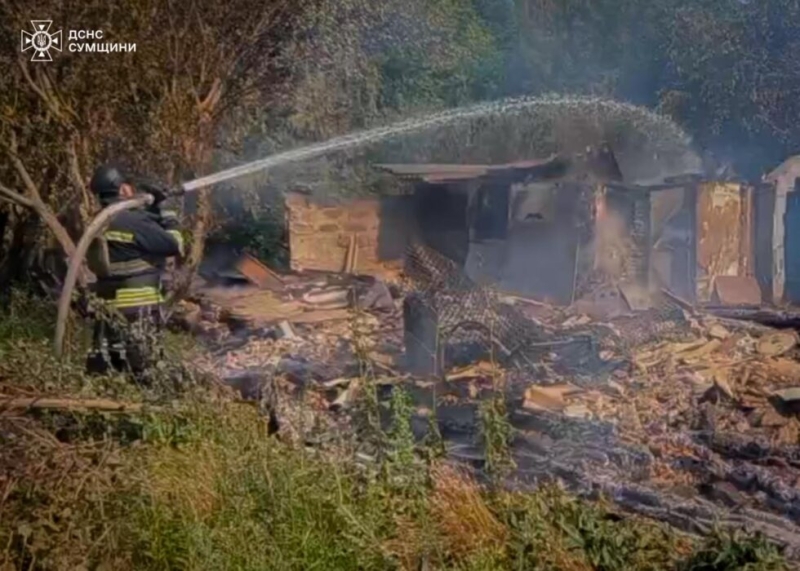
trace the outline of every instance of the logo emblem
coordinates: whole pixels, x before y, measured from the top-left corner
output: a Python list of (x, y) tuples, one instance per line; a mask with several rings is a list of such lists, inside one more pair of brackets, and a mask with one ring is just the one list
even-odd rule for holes
[(24, 52), (30, 49), (34, 49), (31, 61), (53, 61), (49, 51), (52, 48), (58, 51), (62, 51), (62, 34), (61, 30), (51, 34), (49, 30), (52, 24), (52, 20), (32, 20), (31, 22), (34, 32), (30, 33), (23, 30), (21, 33), (21, 51)]

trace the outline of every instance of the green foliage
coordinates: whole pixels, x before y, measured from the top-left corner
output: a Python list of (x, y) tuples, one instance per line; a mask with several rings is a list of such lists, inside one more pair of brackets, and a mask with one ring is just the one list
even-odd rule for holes
[(54, 304), (43, 303), (25, 290), (17, 289), (12, 289), (0, 298), (0, 307), (4, 308), (0, 322), (0, 341), (6, 343), (22, 340), (49, 338), (54, 334), (54, 322), (51, 318), (56, 309)]
[[(682, 543), (661, 528), (642, 521), (613, 518), (604, 508), (590, 506), (548, 486), (533, 494), (499, 494), (488, 500), (469, 480), (443, 480), (414, 498), (382, 478), (365, 477), (344, 460), (313, 458), (267, 437), (264, 422), (253, 408), (239, 405), (204, 405), (194, 411), (182, 411), (182, 438), (145, 438), (135, 447), (119, 447), (107, 439), (99, 449), (76, 444), (64, 449), (54, 465), (19, 484), (4, 503), (0, 537), (8, 548), (0, 557), (17, 565), (36, 559), (39, 569), (75, 568), (82, 560), (90, 569), (102, 564), (124, 569), (377, 569), (400, 568), (401, 561), (424, 557), (432, 569), (543, 569), (650, 570), (674, 568), (691, 544)], [(741, 538), (714, 547), (709, 542), (687, 562), (687, 569), (779, 569), (780, 558), (757, 539)], [(470, 525), (471, 518), (479, 513), (498, 520), (489, 528)], [(164, 432), (149, 425), (168, 422), (149, 415), (142, 420), (149, 434)], [(62, 461), (80, 470), (57, 477)]]
[(568, 0), (561, 2), (534, 0), (517, 0), (517, 43), (505, 53), (510, 92), (515, 93), (572, 92), (601, 94), (657, 107), (680, 122), (693, 135), (699, 146), (735, 162), (743, 173), (756, 177), (796, 150), (800, 142), (797, 132), (787, 127), (798, 114), (798, 43), (800, 36), (800, 7), (792, 0), (769, 2), (730, 2), (726, 0), (666, 0), (658, 2)]
[(314, 139), (326, 138), (423, 110), (454, 105), (496, 94), (502, 72), (502, 54), (490, 30), (469, 1), (446, 0), (375, 3), (364, 0), (339, 0), (324, 5), (307, 20), (315, 34), (303, 54), (314, 54), (300, 70), (300, 82), (293, 96), (290, 122), (299, 136)]
[(503, 394), (499, 394), (482, 402), (480, 406), (480, 424), (486, 459), (487, 471), (495, 477), (505, 475), (514, 465), (511, 453), (511, 441), (513, 429), (509, 421)]
[(434, 106), (454, 106), (478, 99), (489, 98), (498, 92), (502, 61), (494, 39), (490, 31), (469, 3), (457, 0), (439, 0), (428, 5), (426, 16), (431, 25), (431, 33), (437, 49), (432, 54), (427, 43), (418, 44), (408, 43), (387, 49), (379, 63), (382, 80), (381, 93), (381, 103), (383, 107), (398, 110), (410, 110)]
[(786, 563), (775, 545), (771, 544), (761, 535), (745, 536), (740, 533), (715, 530), (714, 534), (708, 538), (698, 550), (682, 567), (685, 571), (778, 571), (787, 569)]
[(748, 166), (782, 160), (784, 153), (795, 152), (800, 142), (797, 132), (789, 127), (798, 115), (798, 69), (800, 41), (800, 6), (792, 0), (778, 0), (774, 2), (726, 2), (718, 1), (694, 2), (681, 6), (663, 21), (670, 66), (671, 84), (665, 87), (673, 104), (672, 112), (695, 131), (700, 143), (718, 149)]
[[(612, 515), (604, 505), (591, 505), (546, 486), (533, 493), (485, 492), (468, 478), (440, 466), (414, 463), (408, 394), (396, 389), (392, 401), (392, 429), (382, 444), (395, 452), (386, 456), (388, 471), (362, 470), (345, 455), (314, 454), (268, 437), (266, 420), (255, 407), (220, 400), (195, 389), (187, 391), (176, 406), (164, 401), (140, 414), (51, 413), (46, 415), (0, 414), (0, 546), (0, 568), (49, 570), (72, 569), (162, 570), (283, 569), (416, 569), (476, 571), (510, 569), (572, 570), (651, 570), (681, 567), (687, 569), (782, 569), (782, 560), (777, 550), (758, 537), (718, 535), (699, 546), (651, 522)], [(51, 374), (47, 369), (32, 370), (34, 360), (48, 361), (48, 340), (23, 336), (49, 330), (53, 317), (32, 312), (28, 330), (15, 329), (14, 339), (0, 339), (5, 357), (32, 371), (33, 381), (22, 374), (1, 377), (4, 390), (38, 390), (48, 385), (55, 393), (90, 394), (91, 382), (78, 389), (72, 377), (53, 373), (50, 386), (41, 376)], [(397, 477), (412, 468), (420, 471), (412, 486), (397, 486)], [(145, 401), (143, 390), (131, 386), (128, 398)], [(21, 362), (17, 343), (26, 345), (33, 355)], [(357, 344), (369, 375), (366, 340)], [(18, 298), (15, 312), (26, 306), (25, 298)], [(108, 394), (95, 384), (93, 396)], [(502, 410), (495, 410), (499, 421), (506, 420)], [(176, 350), (184, 344), (171, 340)]]
[(514, 532), (509, 548), (509, 556), (515, 563), (515, 568), (550, 569), (592, 569), (605, 571), (635, 569), (659, 570), (672, 568), (686, 550), (691, 551), (691, 545), (661, 528), (644, 525), (640, 521), (615, 517), (602, 504), (589, 506), (568, 496), (559, 487), (548, 485), (543, 487), (534, 495), (527, 496), (520, 494), (501, 497), (503, 520)]
[(260, 208), (247, 211), (233, 218), (229, 219), (208, 238), (208, 245), (211, 246), (215, 243), (223, 243), (240, 251), (249, 253), (273, 268), (287, 268), (289, 263), (288, 254), (288, 246), (285, 241), (285, 228), (282, 220), (276, 219), (271, 209), (265, 208)]

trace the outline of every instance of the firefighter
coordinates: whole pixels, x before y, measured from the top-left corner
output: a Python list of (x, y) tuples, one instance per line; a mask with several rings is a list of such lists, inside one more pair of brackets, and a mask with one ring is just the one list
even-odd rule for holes
[(104, 165), (96, 169), (89, 185), (104, 208), (116, 202), (132, 198), (139, 192), (146, 192), (154, 197), (154, 203), (146, 208), (123, 211), (112, 220), (102, 237), (106, 261), (106, 271), (98, 278), (95, 293), (118, 319), (109, 319), (109, 315), (99, 315), (95, 321), (93, 349), (88, 358), (87, 368), (90, 373), (105, 373), (110, 367), (122, 371), (128, 371), (139, 377), (145, 370), (152, 355), (142, 337), (157, 339), (162, 327), (162, 306), (164, 299), (162, 279), (167, 259), (183, 255), (183, 241), (175, 213), (162, 209), (163, 203), (167, 197), (166, 189), (156, 184), (134, 180), (116, 167)]

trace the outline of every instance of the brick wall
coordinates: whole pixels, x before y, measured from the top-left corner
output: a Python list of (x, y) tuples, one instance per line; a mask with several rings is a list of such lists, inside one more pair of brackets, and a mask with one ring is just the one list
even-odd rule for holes
[(289, 193), (285, 202), (289, 240), (291, 269), (298, 270), (343, 271), (351, 236), (355, 236), (358, 245), (356, 273), (383, 276), (401, 267), (404, 250), (413, 227), (413, 218), (411, 214), (411, 201), (406, 196), (363, 199), (354, 200), (335, 205), (317, 204), (303, 194)]

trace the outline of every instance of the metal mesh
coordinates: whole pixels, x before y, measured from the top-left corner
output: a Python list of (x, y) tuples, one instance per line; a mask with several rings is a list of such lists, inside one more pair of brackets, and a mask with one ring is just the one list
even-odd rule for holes
[(546, 341), (550, 336), (540, 327), (520, 313), (513, 307), (501, 302), (498, 293), (489, 287), (479, 285), (472, 281), (455, 262), (431, 249), (419, 244), (412, 244), (408, 250), (405, 271), (407, 289), (414, 292), (420, 301), (426, 304), (436, 316), (442, 342), (449, 348), (459, 345), (476, 344), (499, 351), (499, 358), (510, 358), (519, 354), (524, 348)]
[(525, 368), (540, 362), (544, 354), (552, 355), (561, 371), (580, 375), (601, 376), (620, 363), (603, 361), (599, 355), (603, 349), (625, 349), (660, 338), (679, 337), (686, 333), (689, 325), (680, 307), (667, 303), (651, 310), (616, 319), (613, 324), (589, 324), (575, 328), (549, 330), (526, 317), (514, 307), (502, 302), (498, 293), (490, 287), (479, 285), (472, 281), (456, 263), (438, 252), (420, 244), (412, 244), (407, 252), (404, 287), (417, 304), (424, 307), (427, 323), (423, 329), (436, 331), (435, 335), (422, 335), (430, 339), (423, 343), (419, 336), (408, 335), (421, 353), (437, 361), (439, 367), (443, 364), (440, 359), (453, 363), (459, 351), (466, 351), (474, 357), (475, 350), (492, 351), (493, 356), (505, 364)]

